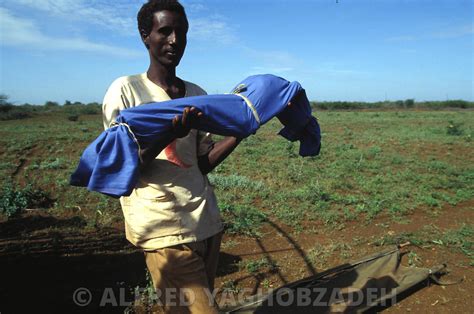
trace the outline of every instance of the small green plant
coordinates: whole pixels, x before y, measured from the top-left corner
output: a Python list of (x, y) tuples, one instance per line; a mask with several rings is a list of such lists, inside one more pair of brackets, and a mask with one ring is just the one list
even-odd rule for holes
[(239, 243), (237, 241), (230, 239), (232, 240), (228, 240), (224, 242), (222, 242), (221, 247), (221, 249), (226, 250), (226, 249), (230, 249), (238, 245)]
[(457, 248), (472, 259), (474, 259), (474, 225), (469, 225), (463, 224), (459, 229), (449, 230), (442, 235), (439, 240), (432, 241), (435, 243), (440, 245), (449, 246)]
[(297, 163), (293, 162), (288, 165), (288, 179), (293, 182), (296, 183), (296, 182), (300, 182), (304, 176), (304, 169), (303, 165), (300, 160)]
[(271, 281), (267, 279), (264, 279), (261, 284), (263, 288), (268, 289), (272, 288), (273, 286)]
[(5, 170), (7, 170), (14, 169), (15, 165), (14, 163), (10, 162), (0, 162), (0, 171)]
[(343, 211), (344, 217), (347, 220), (356, 220), (357, 218), (357, 214), (349, 208), (348, 207), (344, 207)]
[(348, 244), (342, 243), (337, 243), (333, 242), (325, 245), (320, 244), (316, 244), (313, 248), (308, 251), (306, 257), (307, 261), (317, 268), (325, 268), (329, 257), (333, 255), (337, 252), (339, 252), (339, 256), (343, 259), (347, 259), (352, 255), (351, 252), (352, 248)]
[(264, 189), (264, 185), (262, 182), (253, 180), (248, 178), (244, 176), (234, 175), (225, 176), (217, 174), (209, 174), (208, 176), (210, 183), (223, 190), (226, 190), (234, 188), (243, 188), (248, 189), (259, 190)]
[(278, 265), (273, 261), (269, 260), (266, 258), (260, 258), (262, 259), (247, 261), (243, 261), (239, 263), (239, 268), (244, 269), (249, 273), (251, 274), (255, 274), (264, 272), (268, 271), (269, 272), (274, 272), (278, 267)]
[(13, 186), (9, 184), (4, 186), (1, 192), (0, 197), (0, 213), (4, 215), (9, 218), (17, 215), (23, 210), (30, 207), (39, 208), (47, 208), (51, 206), (52, 200), (45, 191), (39, 190), (35, 190), (30, 184), (24, 188), (13, 187)]
[(64, 159), (60, 158), (55, 158), (55, 159), (47, 161), (43, 161), (40, 165), (39, 168), (42, 169), (64, 169), (65, 167), (65, 163)]
[(223, 212), (224, 224), (227, 234), (239, 234), (253, 237), (261, 235), (258, 230), (261, 224), (267, 219), (266, 214), (259, 210), (255, 208), (250, 206), (238, 205), (229, 205), (225, 204), (220, 206)]
[(408, 264), (413, 267), (422, 265), (421, 264), (421, 259), (416, 252), (414, 252), (412, 251), (408, 253)]
[(286, 150), (288, 158), (294, 158), (298, 156), (295, 152), (294, 148), (295, 146), (293, 142), (289, 141), (288, 141), (286, 146)]
[(334, 226), (338, 223), (341, 217), (339, 211), (335, 210), (329, 210), (325, 211), (322, 211), (318, 213), (319, 218), (323, 221), (325, 225), (329, 225)]
[(460, 123), (454, 122), (453, 120), (449, 120), (451, 121), (448, 121), (447, 131), (446, 131), (448, 135), (456, 136), (460, 136), (464, 134), (464, 132), (462, 128), (462, 124)]
[(374, 158), (378, 156), (382, 151), (382, 149), (378, 146), (372, 146), (367, 150), (366, 157), (369, 158)]
[(422, 202), (432, 208), (434, 207), (438, 207), (441, 205), (439, 201), (431, 194), (432, 195), (425, 195), (421, 197)]
[(421, 231), (413, 233), (409, 232), (404, 232), (397, 234), (391, 234), (385, 235), (373, 242), (377, 246), (392, 245), (396, 244), (396, 245), (408, 242), (418, 246), (424, 246), (427, 242), (424, 236), (425, 229), (422, 229)]
[(135, 298), (134, 304), (128, 308), (125, 312), (129, 314), (129, 311), (134, 313), (133, 309), (142, 308), (147, 312), (145, 313), (151, 313), (154, 305), (158, 303), (158, 296), (155, 290), (151, 276), (148, 270), (145, 267), (145, 273), (146, 283), (145, 287), (137, 286), (131, 289), (131, 291)]
[(227, 280), (223, 282), (221, 287), (222, 287), (223, 292), (232, 293), (238, 293), (242, 290), (241, 289), (236, 282), (237, 281), (231, 280)]

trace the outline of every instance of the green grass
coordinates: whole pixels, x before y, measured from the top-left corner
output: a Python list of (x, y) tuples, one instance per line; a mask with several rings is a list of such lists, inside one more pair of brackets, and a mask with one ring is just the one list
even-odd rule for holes
[(224, 176), (219, 174), (215, 174), (211, 173), (208, 176), (210, 182), (218, 188), (222, 190), (242, 189), (249, 190), (260, 190), (264, 189), (264, 184), (258, 181), (252, 180), (244, 176), (234, 175)]
[(351, 251), (352, 247), (345, 243), (339, 243), (333, 242), (325, 245), (317, 244), (311, 249), (307, 253), (307, 258), (308, 262), (312, 264), (316, 269), (323, 269), (327, 267), (328, 259), (332, 256), (337, 255), (343, 260), (347, 261), (352, 255)]
[[(346, 221), (369, 222), (384, 214), (394, 221), (405, 221), (416, 211), (436, 212), (447, 206), (455, 206), (473, 198), (474, 184), (474, 161), (471, 138), (474, 132), (474, 111), (406, 111), (352, 112), (325, 111), (316, 113), (323, 131), (321, 156), (302, 158), (298, 156), (299, 143), (290, 143), (277, 135), (280, 125), (276, 120), (262, 127), (257, 134), (244, 140), (230, 157), (208, 176), (215, 188), (225, 221), (228, 233), (258, 237), (261, 227), (267, 219), (301, 229), (305, 222), (319, 222), (332, 227), (343, 226)], [(0, 184), (4, 187), (9, 181), (23, 188), (28, 183), (48, 193), (56, 202), (50, 210), (56, 212), (80, 209), (80, 214), (93, 225), (99, 225), (122, 219), (118, 201), (84, 189), (69, 186), (69, 177), (75, 168), (83, 149), (102, 132), (101, 115), (80, 115), (78, 121), (68, 121), (69, 112), (52, 112), (20, 120), (2, 121), (0, 128)]]
[(85, 147), (100, 134), (102, 128), (100, 115), (83, 116), (78, 122), (67, 121), (67, 113), (51, 113), (43, 114), (28, 119), (7, 121), (2, 121), (0, 128), (0, 155), (2, 159), (2, 165), (0, 169), (0, 183), (3, 187), (11, 182), (21, 188), (29, 184), (38, 189), (45, 191), (56, 202), (50, 206), (50, 210), (59, 214), (65, 211), (72, 210), (76, 211), (80, 209), (79, 214), (92, 223), (104, 221), (111, 221), (102, 217), (96, 217), (98, 208), (104, 213), (121, 217), (120, 206), (117, 201), (99, 194), (90, 192), (85, 189), (72, 187), (68, 183), (71, 174), (77, 165), (80, 155)]
[(258, 209), (252, 206), (220, 204), (221, 209), (224, 222), (225, 229), (227, 234), (233, 234), (244, 235), (252, 237), (256, 237), (260, 236), (259, 227), (266, 221), (267, 217), (265, 213)]
[(273, 261), (269, 260), (266, 258), (260, 258), (262, 259), (251, 260), (241, 261), (238, 265), (240, 269), (246, 270), (249, 274), (253, 274), (254, 275), (259, 273), (270, 272), (270, 273), (274, 272), (278, 269), (278, 265)]
[(398, 244), (409, 242), (415, 245), (426, 248), (430, 248), (434, 246), (441, 246), (450, 248), (461, 252), (470, 258), (472, 266), (474, 263), (474, 225), (470, 224), (462, 224), (461, 226), (455, 229), (441, 230), (435, 226), (431, 225), (427, 225), (414, 232), (407, 232), (395, 235), (387, 235), (375, 241), (375, 245)]

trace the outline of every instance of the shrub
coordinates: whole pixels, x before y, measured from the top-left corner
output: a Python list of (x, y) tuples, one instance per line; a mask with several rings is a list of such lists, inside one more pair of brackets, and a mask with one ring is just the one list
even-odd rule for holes
[(258, 230), (262, 223), (266, 221), (267, 217), (266, 214), (255, 208), (251, 206), (237, 205), (232, 205), (224, 204), (220, 206), (223, 214), (224, 223), (225, 229), (227, 234), (234, 234), (251, 236), (252, 237), (259, 236)]
[(407, 99), (405, 100), (377, 102), (352, 102), (342, 101), (320, 102), (316, 102), (312, 101), (311, 104), (312, 108), (319, 110), (349, 110), (372, 109), (399, 109), (422, 108), (432, 110), (439, 110), (445, 108), (454, 108), (465, 109), (474, 108), (474, 102), (459, 100), (433, 101), (429, 101), (417, 102), (413, 99)]
[(405, 103), (405, 107), (408, 108), (413, 108), (415, 104), (415, 100), (413, 99), (408, 99), (403, 103)]
[(74, 121), (72, 122), (78, 121), (79, 117), (79, 115), (78, 115), (72, 114), (74, 115), (70, 115), (66, 118), (70, 121)]
[(59, 107), (58, 106), (60, 105), (56, 102), (52, 101), (48, 101), (43, 105), (47, 108)]
[(0, 120), (4, 121), (7, 120), (15, 120), (24, 119), (30, 117), (30, 114), (27, 113), (17, 109), (18, 108), (15, 108), (6, 112), (0, 112)]
[(19, 214), (23, 210), (30, 207), (42, 208), (46, 208), (50, 206), (52, 202), (51, 198), (49, 197), (47, 193), (41, 190), (35, 190), (31, 185), (27, 185), (24, 189), (13, 187), (10, 183), (9, 185), (4, 186), (0, 194), (0, 213), (8, 217), (11, 217)]
[(0, 113), (6, 113), (12, 110), (13, 109), (13, 105), (8, 103), (0, 103)]
[(447, 133), (448, 135), (459, 136), (463, 134), (464, 133), (461, 127), (462, 125), (461, 123), (457, 123), (451, 120), (450, 120), (447, 127)]
[(462, 100), (447, 100), (445, 103), (445, 104), (447, 107), (456, 108), (461, 108), (466, 109), (464, 108), (469, 108), (469, 102)]

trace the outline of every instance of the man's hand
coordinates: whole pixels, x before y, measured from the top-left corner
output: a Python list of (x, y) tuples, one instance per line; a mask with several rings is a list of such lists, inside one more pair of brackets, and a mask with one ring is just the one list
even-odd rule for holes
[(183, 111), (183, 115), (177, 115), (173, 118), (172, 122), (173, 130), (173, 135), (177, 138), (181, 138), (186, 136), (192, 128), (195, 128), (199, 119), (203, 114), (194, 107), (186, 107)]
[(198, 119), (202, 116), (202, 112), (198, 111), (195, 107), (186, 107), (183, 111), (183, 115), (177, 115), (173, 118), (172, 123), (172, 132), (168, 136), (160, 138), (155, 142), (150, 145), (146, 148), (141, 150), (140, 155), (140, 159), (142, 168), (155, 159), (158, 154), (170, 143), (177, 138), (180, 138), (188, 135), (189, 131), (197, 125)]

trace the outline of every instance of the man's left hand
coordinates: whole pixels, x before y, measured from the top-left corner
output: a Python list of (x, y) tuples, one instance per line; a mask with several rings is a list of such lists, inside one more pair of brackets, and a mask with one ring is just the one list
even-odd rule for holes
[(186, 107), (183, 111), (183, 115), (177, 115), (173, 118), (172, 122), (173, 128), (173, 134), (176, 138), (180, 138), (184, 137), (188, 134), (190, 130), (196, 126), (199, 118), (204, 114), (194, 107)]

